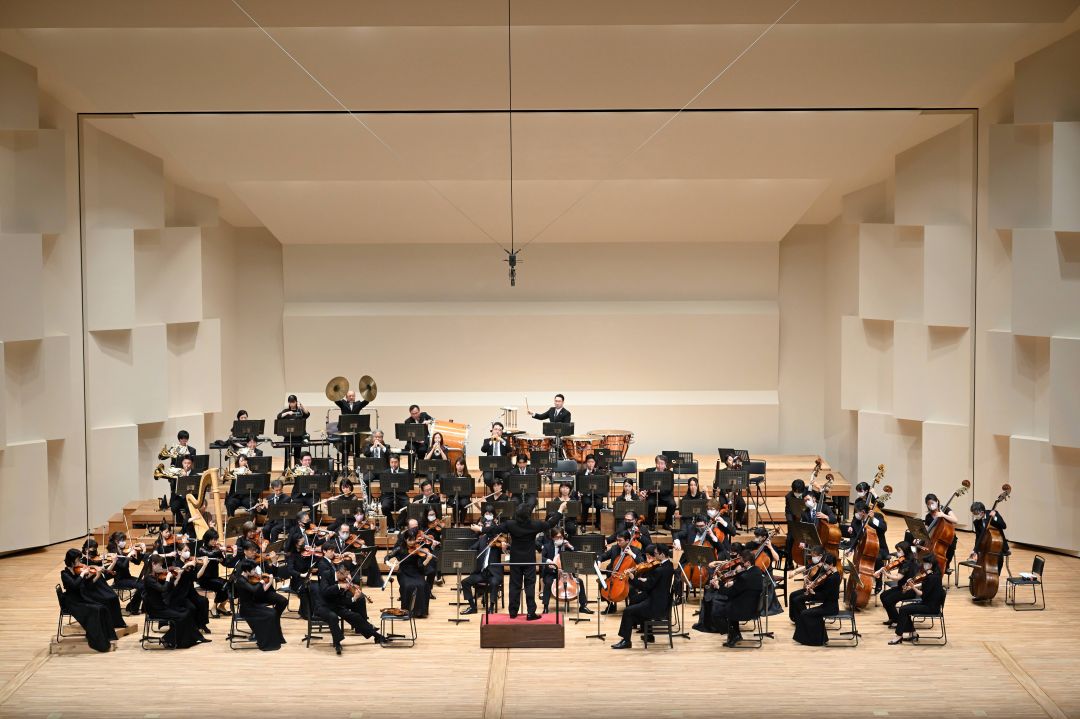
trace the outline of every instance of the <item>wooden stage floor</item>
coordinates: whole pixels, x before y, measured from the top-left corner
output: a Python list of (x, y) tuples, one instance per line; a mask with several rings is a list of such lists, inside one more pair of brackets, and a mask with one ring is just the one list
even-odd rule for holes
[[(618, 652), (612, 650), (618, 617), (601, 619), (607, 642), (584, 638), (595, 630), (595, 623), (567, 624), (565, 649), (479, 649), (479, 617), (463, 625), (450, 624), (453, 579), (437, 589), (430, 618), (420, 621), (417, 647), (383, 649), (349, 636), (344, 656), (336, 657), (327, 641), (306, 650), (300, 642), (305, 623), (283, 620), (288, 644), (280, 652), (230, 651), (226, 643), (227, 619), (213, 620), (213, 643), (181, 651), (142, 651), (135, 635), (122, 638), (115, 653), (50, 655), (48, 646), (58, 618), (54, 591), (63, 553), (72, 543), (0, 559), (0, 717), (180, 717), (230, 715), (348, 717), (555, 717), (605, 713), (623, 717), (686, 717), (736, 714), (745, 717), (806, 716), (809, 704), (823, 705), (822, 716), (1001, 717), (1080, 716), (1080, 684), (1072, 674), (1080, 665), (1076, 642), (1080, 634), (1080, 559), (1047, 554), (1047, 611), (1022, 613), (1003, 606), (1003, 591), (990, 607), (972, 605), (965, 589), (953, 590), (946, 608), (950, 638), (947, 647), (886, 646), (892, 635), (880, 623), (884, 611), (874, 605), (858, 617), (864, 637), (858, 648), (810, 648), (793, 644), (786, 614), (771, 619), (777, 638), (758, 650), (724, 650), (722, 636), (693, 633), (690, 640), (676, 638), (675, 649), (657, 645)], [(1015, 547), (1013, 571), (1030, 568), (1033, 552)], [(895, 517), (889, 543), (899, 540), (901, 522)], [(971, 546), (972, 534), (960, 534), (961, 551)], [(375, 591), (376, 607), (386, 606), (387, 598)], [(340, 672), (338, 680), (329, 680), (327, 670)]]

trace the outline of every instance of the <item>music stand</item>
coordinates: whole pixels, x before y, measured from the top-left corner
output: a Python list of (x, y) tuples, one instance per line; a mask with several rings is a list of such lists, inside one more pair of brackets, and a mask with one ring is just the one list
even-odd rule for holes
[(294, 438), (302, 438), (306, 433), (306, 419), (302, 416), (295, 416), (293, 417), (279, 418), (275, 420), (274, 430), (274, 434), (283, 437), (290, 445), (294, 444)]
[(793, 538), (792, 550), (800, 544), (804, 545), (804, 560), (809, 567), (808, 556), (809, 552), (812, 547), (821, 545), (821, 541), (817, 531), (816, 523), (800, 522), (792, 526), (791, 531)]
[[(647, 501), (643, 500), (627, 500), (619, 499), (614, 502), (615, 523), (617, 528), (620, 519), (629, 511), (634, 511), (639, 518), (647, 516), (648, 508)], [(616, 534), (618, 533), (618, 529), (616, 529)]]
[(592, 507), (596, 512), (598, 526), (599, 524), (601, 507), (596, 500), (597, 496), (606, 497), (609, 495), (611, 478), (609, 474), (598, 474), (594, 473), (589, 475), (579, 475), (577, 478), (577, 489), (580, 495), (588, 494), (590, 497), (590, 503)]
[[(596, 563), (596, 554), (591, 552), (573, 551), (566, 551), (559, 554), (562, 571), (570, 574), (572, 581), (577, 582), (579, 575), (587, 575), (591, 573)], [(560, 601), (557, 595), (558, 585), (558, 573), (552, 583), (552, 594), (556, 602)], [(569, 620), (576, 623), (591, 621), (586, 617), (581, 617), (579, 611)], [(599, 617), (600, 611), (594, 613)], [(567, 615), (569, 612), (569, 605), (567, 607)], [(584, 591), (583, 585), (580, 591)], [(566, 600), (568, 605), (570, 600)]]
[(924, 546), (929, 544), (931, 539), (927, 530), (926, 525), (923, 519), (919, 517), (903, 517), (908, 530), (912, 535), (914, 539)]
[(346, 440), (345, 451), (346, 458), (350, 456), (356, 457), (359, 452), (361, 434), (371, 432), (371, 416), (366, 414), (340, 414), (338, 420), (337, 434), (342, 436)]
[(429, 479), (433, 480), (450, 473), (450, 465), (448, 460), (431, 459), (417, 459), (416, 474), (424, 475)]
[(733, 448), (719, 447), (718, 449), (719, 461), (722, 464), (726, 463), (727, 456), (738, 456), (738, 452)]
[(236, 476), (234, 488), (232, 492), (235, 495), (247, 495), (250, 502), (259, 497), (262, 492), (268, 491), (269, 487), (269, 474), (264, 474), (249, 473)]
[(226, 537), (239, 537), (242, 533), (242, 529), (243, 525), (250, 521), (249, 516), (237, 516), (227, 518), (224, 529), (225, 531), (222, 540), (223, 544)]
[(435, 505), (421, 502), (409, 502), (406, 506), (406, 519), (415, 519), (418, 523), (418, 525), (422, 525), (427, 513), (428, 509), (433, 507)]
[(723, 464), (718, 464), (716, 471), (715, 469), (714, 489), (720, 491), (732, 501), (733, 511), (732, 513), (734, 528), (738, 530), (738, 512), (734, 510), (736, 499), (744, 495), (749, 496), (749, 471), (745, 469), (732, 470), (720, 468)]
[(493, 509), (497, 522), (500, 521), (500, 518), (506, 516), (512, 517), (515, 513), (518, 505), (518, 503), (512, 500), (501, 500), (489, 503), (489, 504)]
[[(506, 455), (498, 456), (483, 456), (479, 457), (479, 465), (486, 485), (490, 488), (496, 478), (498, 478), (500, 473), (504, 474), (509, 471), (511, 466), (510, 457)], [(490, 481), (487, 479), (490, 475)]]
[(530, 464), (538, 470), (545, 469), (550, 470), (554, 468), (558, 460), (554, 450), (538, 451), (532, 453), (529, 458)]
[(439, 557), (439, 568), (442, 575), (456, 574), (457, 580), (456, 592), (458, 601), (454, 602), (456, 609), (456, 617), (447, 619), (450, 623), (458, 624), (471, 621), (460, 616), (461, 596), (462, 575), (467, 576), (475, 572), (476, 560), (476, 553), (469, 549), (459, 550), (444, 549)]
[(475, 480), (471, 477), (443, 476), (439, 481), (439, 489), (442, 494), (452, 499), (452, 518), (458, 511), (460, 497), (471, 497), (475, 487)]
[(258, 438), (265, 431), (265, 419), (248, 420), (235, 420), (232, 426), (231, 435), (235, 438), (241, 438), (245, 439), (252, 438)]
[(506, 489), (513, 495), (520, 497), (524, 501), (525, 494), (538, 494), (539, 490), (539, 476), (534, 472), (529, 472), (524, 475), (519, 474), (515, 471), (502, 481), (507, 485)]
[[(566, 517), (575, 518), (581, 515), (582, 504), (580, 500), (567, 500), (566, 505), (566, 511), (563, 513), (564, 521)], [(547, 514), (552, 514), (562, 503), (561, 498), (555, 497), (549, 501), (546, 509), (548, 509)]]
[(696, 515), (705, 516), (707, 505), (707, 500), (703, 499), (687, 499), (685, 498), (680, 500), (679, 508), (680, 516), (680, 528), (691, 521), (691, 518)]
[(331, 473), (331, 459), (328, 457), (312, 457), (311, 466), (316, 474), (327, 474)]
[(590, 533), (576, 536), (571, 543), (578, 552), (590, 552), (598, 555), (604, 553), (607, 547), (606, 537), (598, 533)]
[[(385, 496), (388, 492), (392, 494), (394, 506), (398, 500), (397, 494), (405, 493), (407, 502), (407, 493), (414, 488), (414, 479), (411, 472), (401, 472), (393, 473), (386, 470), (378, 474), (381, 496)], [(388, 532), (392, 522), (394, 527), (399, 526), (397, 513), (392, 513), (387, 516)]]
[(423, 423), (395, 423), (395, 438), (406, 443), (407, 451), (410, 458), (410, 470), (413, 466), (413, 458), (416, 456), (415, 451), (415, 445), (426, 445), (428, 437), (428, 425)]
[(682, 548), (682, 553), (683, 565), (693, 565), (699, 567), (707, 576), (708, 564), (716, 559), (716, 554), (711, 545), (697, 545), (691, 544)]
[(297, 504), (289, 502), (279, 502), (279, 503), (267, 506), (267, 512), (266, 516), (267, 522), (276, 521), (295, 520), (300, 508)]
[(184, 496), (188, 494), (197, 494), (198, 488), (202, 478), (198, 475), (192, 474), (193, 475), (177, 477), (175, 483), (175, 488), (174, 493), (180, 496)]
[(356, 459), (355, 464), (356, 470), (362, 473), (371, 475), (385, 471), (388, 466), (387, 458), (384, 456), (379, 458), (361, 457)]
[(569, 436), (574, 434), (574, 423), (556, 422), (544, 422), (542, 426), (542, 431), (544, 436), (561, 438), (565, 436)]
[(355, 499), (338, 499), (327, 502), (327, 508), (326, 515), (334, 519), (340, 519), (354, 515), (357, 509), (362, 509), (364, 505), (362, 501)]
[[(662, 493), (673, 494), (674, 488), (674, 473), (672, 470), (660, 471), (653, 469), (643, 471), (639, 473), (638, 489), (655, 492), (656, 502), (656, 510), (654, 510), (654, 519), (658, 518), (660, 502), (658, 497)], [(655, 531), (655, 524), (651, 526)]]
[(272, 469), (272, 457), (268, 455), (248, 457), (248, 467), (252, 473), (256, 473), (269, 474)]

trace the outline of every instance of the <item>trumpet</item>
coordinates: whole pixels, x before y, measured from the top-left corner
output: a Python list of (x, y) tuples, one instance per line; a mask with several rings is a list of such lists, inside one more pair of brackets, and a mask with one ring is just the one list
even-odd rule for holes
[(187, 452), (186, 448), (178, 444), (172, 446), (164, 445), (158, 454), (158, 458), (162, 460), (171, 459), (175, 459), (183, 453)]
[(154, 470), (153, 475), (155, 479), (174, 479), (180, 476), (182, 469), (173, 467), (167, 467), (161, 462)]

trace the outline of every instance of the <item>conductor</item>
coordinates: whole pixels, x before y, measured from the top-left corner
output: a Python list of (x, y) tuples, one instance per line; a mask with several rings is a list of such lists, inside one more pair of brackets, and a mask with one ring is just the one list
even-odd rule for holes
[(489, 538), (501, 534), (507, 534), (511, 537), (510, 552), (510, 582), (508, 596), (509, 617), (516, 618), (520, 607), (520, 598), (523, 584), (528, 612), (526, 619), (530, 621), (541, 619), (536, 610), (536, 537), (538, 533), (547, 532), (559, 524), (566, 506), (565, 500), (547, 522), (531, 519), (531, 509), (525, 504), (518, 508), (513, 519), (497, 524), (493, 524), (484, 529), (474, 524), (474, 530), (484, 532)]

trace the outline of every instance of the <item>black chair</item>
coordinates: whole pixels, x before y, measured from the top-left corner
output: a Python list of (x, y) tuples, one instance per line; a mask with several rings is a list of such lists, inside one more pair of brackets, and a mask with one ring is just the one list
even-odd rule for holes
[[(301, 591), (306, 597), (309, 614), (307, 621), (307, 626), (305, 634), (301, 641), (305, 642), (305, 647), (309, 648), (312, 640), (321, 640), (331, 631), (329, 622), (315, 615), (314, 608), (314, 603), (311, 594), (309, 584), (305, 583)], [(344, 633), (344, 622), (339, 616), (336, 620)]]
[(857, 647), (861, 635), (857, 629), (855, 612), (849, 609), (840, 611), (835, 614), (825, 616), (827, 639), (826, 646), (833, 647)]
[(140, 645), (143, 650), (147, 649), (147, 644), (155, 645), (161, 648), (173, 649), (174, 648), (164, 643), (164, 636), (173, 625), (174, 621), (170, 619), (154, 617), (148, 610), (144, 615), (142, 634), (140, 638)]
[(656, 619), (646, 619), (642, 621), (641, 630), (644, 648), (648, 648), (650, 636), (655, 638), (657, 632), (667, 633), (669, 648), (673, 648), (674, 629), (676, 622), (676, 608), (681, 602), (681, 597), (675, 596), (682, 594), (682, 582), (680, 577), (672, 581), (672, 585), (669, 591), (669, 601), (666, 618)]
[(79, 630), (77, 631), (65, 632), (65, 629), (77, 624), (75, 617), (68, 612), (65, 605), (63, 589), (60, 584), (56, 584), (56, 591), (59, 607), (59, 614), (56, 637), (56, 642), (59, 643), (66, 638), (85, 638), (85, 632)]
[[(1005, 603), (1017, 611), (1040, 611), (1046, 609), (1044, 579), (1045, 558), (1040, 555), (1035, 555), (1030, 574), (1022, 573), (1016, 577), (1010, 576), (1006, 578), (1006, 592)], [(1033, 594), (1033, 602), (1016, 603), (1016, 591), (1019, 586), (1031, 586)]]
[(740, 622), (740, 629), (744, 624), (746, 629), (752, 629), (752, 639), (743, 638), (729, 648), (744, 649), (762, 648), (764, 637), (769, 635), (763, 624), (762, 618), (767, 616), (769, 601), (769, 590), (768, 584), (766, 584), (759, 599), (758, 609), (756, 615), (753, 619), (744, 622)]
[[(380, 633), (384, 636), (392, 639), (392, 642), (384, 642), (380, 646), (384, 648), (392, 646), (404, 646), (413, 647), (417, 639), (417, 626), (413, 611), (415, 600), (415, 594), (407, 609), (392, 613), (385, 609), (380, 612)], [(404, 623), (408, 631), (407, 635), (395, 633), (395, 627), (400, 623)]]
[[(949, 591), (947, 582), (943, 582), (945, 593), (940, 610), (936, 612), (918, 612), (911, 615), (913, 626), (916, 630), (917, 639), (911, 643), (927, 646), (944, 646), (947, 642), (947, 634), (944, 613), (944, 606), (948, 597)], [(940, 630), (934, 635), (923, 636), (918, 630), (932, 630), (936, 626)], [(897, 604), (898, 609), (908, 605), (918, 603), (917, 599), (903, 601)]]
[[(255, 637), (249, 626), (243, 618), (238, 615), (238, 608), (234, 593), (234, 586), (231, 580), (227, 587), (227, 593), (229, 598), (230, 622), (229, 632), (226, 638), (230, 649), (258, 646)], [(247, 631), (240, 631), (240, 624), (242, 620), (247, 627)], [(244, 578), (240, 577), (240, 581), (246, 581)]]

